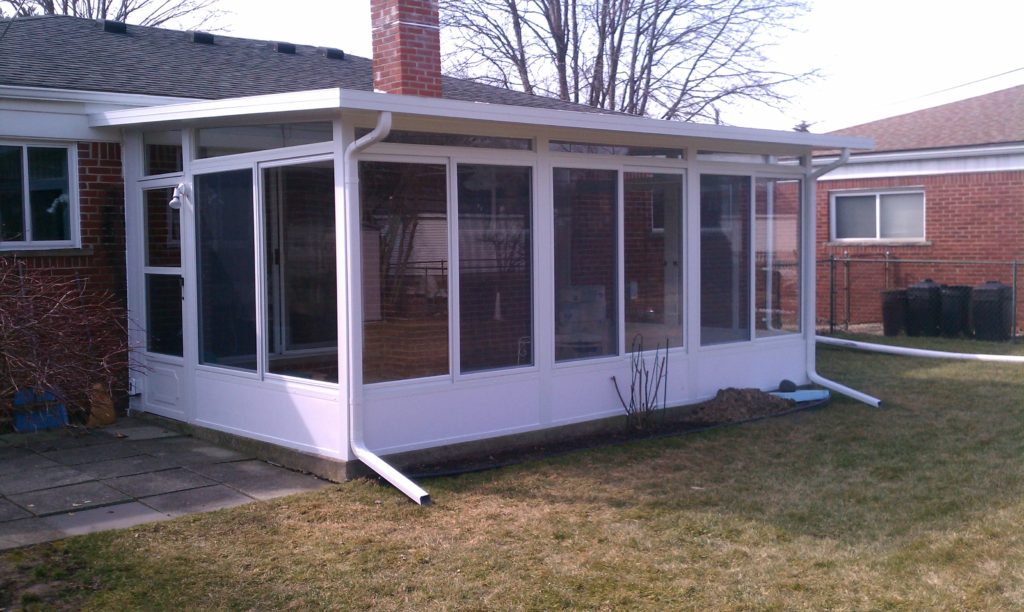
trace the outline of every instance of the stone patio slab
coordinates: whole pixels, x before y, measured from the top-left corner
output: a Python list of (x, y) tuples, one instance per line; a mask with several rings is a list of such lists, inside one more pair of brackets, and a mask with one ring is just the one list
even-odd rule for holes
[(207, 487), (182, 491), (146, 498), (141, 502), (146, 505), (169, 516), (179, 516), (196, 513), (205, 512), (251, 503), (255, 500), (223, 485), (216, 485)]
[(28, 470), (4, 474), (0, 474), (0, 494), (10, 495), (75, 484), (96, 479), (74, 468), (66, 466), (58, 466), (35, 470)]
[(130, 441), (125, 445), (137, 449), (142, 454), (169, 458), (182, 465), (236, 461), (253, 458), (251, 456), (226, 448), (216, 446), (190, 438), (182, 437), (150, 440)]
[(56, 462), (68, 465), (76, 465), (121, 458), (142, 454), (134, 448), (126, 444), (118, 443), (114, 440), (108, 440), (106, 444), (89, 446), (75, 449), (61, 450), (43, 453), (43, 456)]
[(314, 476), (291, 471), (257, 460), (247, 460), (238, 462), (191, 466), (189, 469), (232, 487), (254, 498), (262, 500), (321, 489), (331, 484)]
[(196, 473), (180, 468), (175, 469), (122, 477), (104, 481), (104, 483), (133, 497), (140, 498), (213, 485), (217, 483)]
[(138, 502), (128, 502), (109, 506), (100, 507), (77, 512), (49, 516), (42, 519), (45, 524), (66, 536), (72, 536), (114, 529), (122, 529), (150, 522), (169, 520), (169, 516), (154, 510)]
[(181, 467), (178, 463), (167, 457), (155, 457), (148, 455), (137, 455), (128, 457), (79, 465), (74, 468), (101, 480), (152, 472)]
[(32, 514), (9, 501), (0, 497), (0, 522), (4, 522), (19, 519), (31, 517)]
[(5, 459), (0, 459), (0, 474), (10, 474), (20, 472), (37, 470), (55, 467), (59, 467), (60, 464), (52, 460), (36, 454), (27, 455)]
[(138, 440), (158, 439), (176, 437), (180, 437), (182, 434), (154, 425), (141, 425), (128, 423), (129, 424), (116, 424), (103, 428), (105, 433), (119, 439)]
[(9, 500), (38, 516), (43, 516), (65, 512), (76, 511), (91, 507), (107, 505), (125, 501), (129, 499), (125, 494), (99, 482), (87, 482), (67, 486), (7, 496)]
[(20, 458), (28, 456), (34, 455), (33, 451), (21, 447), (5, 444), (0, 447), (0, 460)]
[(39, 518), (34, 517), (24, 519), (0, 523), (0, 550), (9, 549), (32, 545), (54, 540), (64, 537), (63, 533), (54, 529)]

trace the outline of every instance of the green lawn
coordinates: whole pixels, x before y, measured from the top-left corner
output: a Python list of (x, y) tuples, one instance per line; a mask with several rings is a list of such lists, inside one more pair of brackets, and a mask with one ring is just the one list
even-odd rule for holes
[[(550, 609), (1000, 609), (1024, 608), (1024, 366), (917, 359), (820, 348), (821, 372), (884, 399), (885, 408), (875, 410), (841, 398), (820, 410), (697, 434), (589, 451), (491, 472), (425, 482), (436, 505), (421, 509), (390, 488), (367, 481), (350, 482), (322, 492), (21, 550), (0, 556), (0, 580), (12, 575), (41, 584), (11, 603), (62, 604), (93, 609), (157, 608)], [(915, 340), (916, 346), (973, 351), (974, 343)], [(1018, 344), (998, 350), (1024, 355)]]

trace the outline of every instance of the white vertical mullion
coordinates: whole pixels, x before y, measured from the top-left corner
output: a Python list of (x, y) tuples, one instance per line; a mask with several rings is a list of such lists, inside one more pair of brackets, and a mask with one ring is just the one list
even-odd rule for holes
[(875, 238), (881, 240), (881, 213), (880, 194), (876, 193), (874, 196), (875, 198)]
[(255, 316), (255, 332), (257, 373), (261, 379), (265, 376), (267, 369), (268, 347), (266, 343), (265, 325), (267, 320), (267, 306), (265, 280), (265, 251), (262, 236), (264, 236), (264, 219), (261, 213), (262, 191), (262, 169), (259, 163), (253, 163), (251, 167), (253, 192), (251, 205), (253, 209), (254, 257), (254, 272)]
[(24, 170), (22, 175), (23, 195), (23, 199), (22, 203), (23, 209), (24, 242), (29, 245), (34, 239), (31, 223), (31, 198), (30, 187), (28, 149), (27, 145), (21, 146), (22, 156), (22, 166)]
[(183, 168), (182, 181), (190, 187), (191, 198), (182, 198), (182, 204), (179, 210), (181, 261), (183, 281), (183, 357), (184, 363), (183, 388), (184, 411), (187, 421), (191, 422), (199, 419), (199, 413), (195, 374), (199, 358), (198, 283), (198, 259), (197, 252), (198, 242), (196, 216), (196, 198), (195, 179), (192, 173), (193, 145), (193, 131), (189, 129), (182, 129), (182, 158)]
[(460, 284), (458, 276), (460, 268), (459, 261), (459, 232), (457, 178), (457, 163), (455, 158), (449, 157), (444, 161), (447, 167), (447, 187), (446, 194), (447, 198), (448, 256), (448, 280), (449, 352), (449, 376), (453, 381), (461, 375), (461, 349), (460, 345), (461, 331), (461, 316), (459, 296)]
[(550, 158), (548, 139), (542, 136), (536, 139), (537, 157), (534, 165), (531, 240), (533, 257), (532, 288), (533, 336), (530, 341), (534, 363), (540, 373), (540, 382), (537, 398), (538, 409), (537, 418), (540, 424), (550, 423), (553, 419), (551, 400), (553, 389), (552, 373), (555, 361), (554, 237), (554, 218), (553, 165)]

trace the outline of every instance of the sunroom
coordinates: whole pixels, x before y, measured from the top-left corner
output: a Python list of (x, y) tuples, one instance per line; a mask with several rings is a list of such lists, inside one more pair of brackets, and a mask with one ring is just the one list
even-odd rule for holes
[(137, 409), (336, 462), (442, 448), (616, 416), (622, 411), (612, 378), (627, 379), (633, 352), (668, 351), (667, 404), (700, 402), (724, 387), (773, 388), (781, 379), (814, 380), (814, 178), (809, 159), (815, 149), (867, 148), (863, 139), (671, 122), (623, 116), (332, 89), (107, 112), (92, 116), (92, 125), (124, 130), (130, 307), (139, 368), (134, 376)]

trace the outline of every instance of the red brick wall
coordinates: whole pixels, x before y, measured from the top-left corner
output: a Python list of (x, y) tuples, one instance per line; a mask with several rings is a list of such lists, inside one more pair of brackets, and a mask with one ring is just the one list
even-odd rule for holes
[[(895, 261), (888, 266), (882, 263), (886, 256), (893, 260), (924, 259), (930, 260), (1017, 261), (1024, 263), (1024, 171), (997, 172), (820, 181), (817, 190), (817, 314), (819, 322), (827, 322), (829, 315), (829, 256), (837, 257), (835, 277), (837, 322), (852, 324), (881, 321), (879, 292), (886, 287), (902, 288), (928, 277), (942, 284), (976, 285), (986, 280), (998, 280), (1009, 285), (1012, 281), (1012, 269), (1010, 265), (920, 264)], [(926, 244), (917, 245), (829, 244), (829, 194), (838, 190), (853, 189), (883, 189), (921, 186), (925, 194)], [(1024, 313), (1024, 295), (1018, 294), (1018, 321)], [(842, 263), (845, 256), (855, 259), (870, 259), (879, 261)]]
[(442, 97), (438, 4), (436, 0), (371, 0), (374, 88), (387, 93), (436, 97)]

